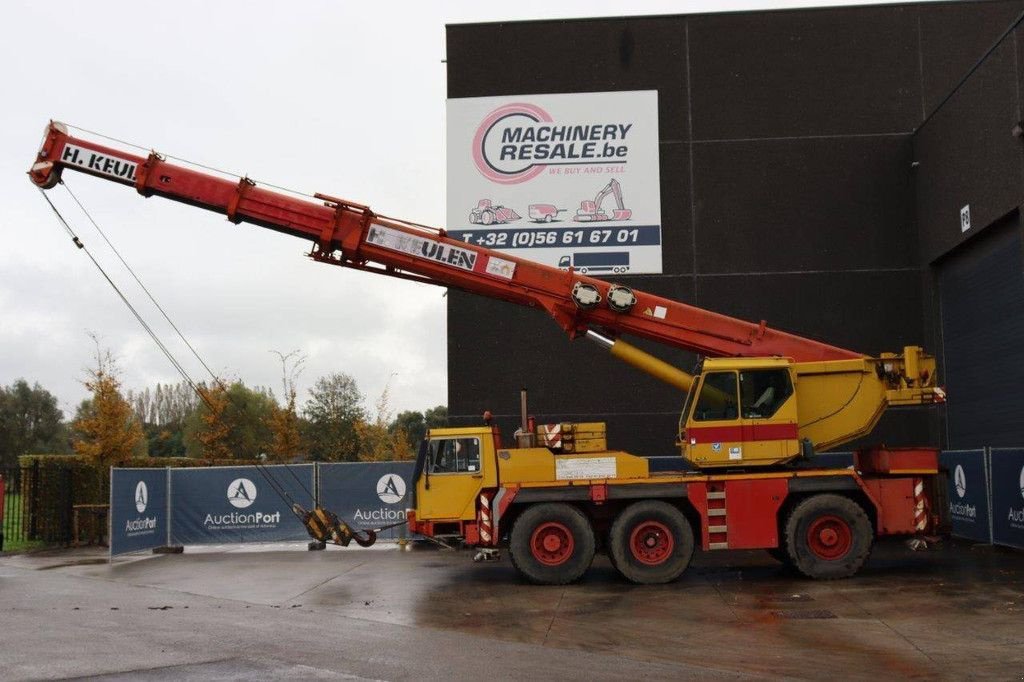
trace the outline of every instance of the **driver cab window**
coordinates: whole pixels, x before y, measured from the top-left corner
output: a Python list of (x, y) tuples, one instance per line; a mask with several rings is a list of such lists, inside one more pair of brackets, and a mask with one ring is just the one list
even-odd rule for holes
[(793, 390), (789, 372), (783, 368), (772, 370), (763, 370), (745, 371), (740, 374), (740, 389), (743, 418), (768, 418), (775, 414), (782, 405), (792, 394)]
[(712, 372), (705, 375), (702, 383), (699, 397), (693, 413), (693, 420), (700, 421), (732, 420), (738, 418), (737, 399), (737, 380), (735, 372)]
[(480, 442), (478, 438), (455, 438), (451, 439), (435, 440), (430, 442), (428, 454), (428, 470), (430, 474), (476, 472), (480, 470)]

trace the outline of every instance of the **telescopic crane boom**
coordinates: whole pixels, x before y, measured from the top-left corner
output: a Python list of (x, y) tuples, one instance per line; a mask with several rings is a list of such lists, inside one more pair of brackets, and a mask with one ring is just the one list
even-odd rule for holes
[[(935, 386), (934, 361), (915, 346), (876, 358), (767, 327), (766, 322), (751, 323), (613, 283), (518, 258), (448, 237), (445, 232), (377, 215), (368, 206), (322, 194), (314, 195), (316, 202), (265, 188), (246, 178), (236, 181), (170, 162), (155, 152), (143, 157), (70, 135), (65, 124), (50, 122), (29, 176), (43, 190), (56, 186), (65, 170), (74, 170), (131, 187), (144, 196), (159, 196), (224, 214), (232, 223), (246, 222), (312, 241), (311, 257), (319, 261), (385, 275), (449, 287), (546, 311), (572, 339), (583, 335), (611, 349), (612, 354), (685, 391), (692, 387), (693, 377), (616, 338), (620, 335), (632, 335), (712, 358), (778, 358), (791, 365), (797, 394), (807, 391), (807, 407), (800, 410), (799, 438), (822, 450), (869, 432), (887, 405), (939, 402), (943, 394)], [(688, 441), (683, 439), (684, 454), (700, 465), (713, 466), (715, 461), (684, 452)], [(794, 452), (770, 458), (776, 462), (801, 453)]]

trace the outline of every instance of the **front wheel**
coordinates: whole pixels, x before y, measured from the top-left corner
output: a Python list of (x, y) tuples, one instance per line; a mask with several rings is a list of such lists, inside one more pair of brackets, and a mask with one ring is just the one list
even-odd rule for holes
[(582, 576), (592, 563), (595, 551), (595, 538), (590, 522), (580, 510), (570, 505), (559, 503), (544, 503), (530, 507), (515, 521), (511, 533), (509, 545), (509, 554), (514, 567), (527, 579), (537, 584), (560, 585), (574, 582)]
[(832, 494), (814, 495), (799, 503), (788, 518), (785, 531), (787, 553), (793, 566), (807, 577), (819, 579), (834, 579), (850, 577), (858, 572), (868, 558), (874, 537), (870, 520), (862, 507), (849, 498)]
[(632, 504), (618, 515), (612, 525), (609, 536), (609, 553), (614, 567), (631, 582), (643, 584), (657, 584), (671, 582), (680, 576), (688, 566), (694, 550), (694, 538), (690, 524), (679, 509), (663, 501), (643, 501)]

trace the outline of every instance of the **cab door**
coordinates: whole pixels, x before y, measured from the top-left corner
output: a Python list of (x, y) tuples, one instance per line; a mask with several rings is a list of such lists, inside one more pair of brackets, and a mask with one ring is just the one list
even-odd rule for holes
[(738, 394), (738, 377), (736, 371), (713, 371), (704, 374), (686, 425), (687, 459), (700, 467), (721, 466), (734, 466), (742, 464), (744, 448), (743, 437), (743, 427), (740, 416)]
[(428, 443), (423, 472), (417, 482), (417, 520), (474, 520), (476, 515), (474, 503), (483, 485), (482, 458), (486, 445), (478, 435), (432, 439)]
[(799, 444), (796, 402), (790, 370), (784, 367), (744, 370), (739, 372), (740, 405), (743, 439), (742, 460), (748, 464), (765, 465), (785, 462), (799, 454)]

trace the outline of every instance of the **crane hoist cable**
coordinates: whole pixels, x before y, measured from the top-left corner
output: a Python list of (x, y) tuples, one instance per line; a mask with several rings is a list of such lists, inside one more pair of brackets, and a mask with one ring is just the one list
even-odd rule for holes
[[(215, 415), (218, 411), (206, 393), (181, 364), (155, 331), (131, 302), (81, 240), (57, 207), (50, 199), (46, 192), (40, 189), (41, 194), (66, 232), (77, 248), (83, 251), (167, 359), (186, 383), (206, 405)], [(106, 236), (103, 231), (66, 184), (61, 181), (72, 198), (139, 285), (222, 390), (227, 390), (222, 381), (215, 375), (167, 314)], [(292, 508), (293, 513), (301, 517), (300, 511), (306, 512), (262, 462), (257, 462), (253, 465), (268, 483), (273, 491)], [(315, 496), (296, 475), (289, 465), (285, 464), (285, 468), (315, 504)]]

